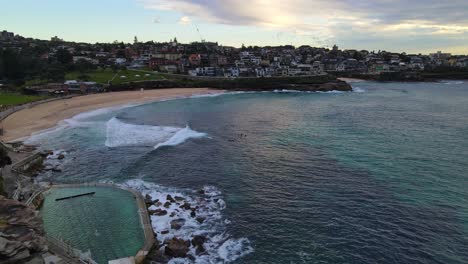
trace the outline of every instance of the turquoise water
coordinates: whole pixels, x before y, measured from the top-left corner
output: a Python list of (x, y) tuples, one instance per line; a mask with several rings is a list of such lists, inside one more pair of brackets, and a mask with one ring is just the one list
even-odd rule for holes
[[(131, 256), (135, 256), (144, 244), (144, 236), (135, 199), (130, 192), (108, 187), (82, 187), (78, 188), (52, 188), (47, 194), (40, 212), (43, 218), (45, 231), (51, 237), (61, 239), (71, 246), (84, 252), (90, 250), (93, 259), (99, 263), (106, 263), (110, 260)], [(66, 200), (56, 201), (54, 199), (91, 192), (96, 192), (91, 196), (85, 196)]]
[[(106, 112), (76, 120), (71, 129), (59, 131), (54, 134), (38, 139), (48, 148), (62, 148), (69, 152), (63, 164), (64, 172), (43, 174), (42, 179), (63, 182), (111, 180), (118, 182), (137, 179), (188, 192), (210, 185), (220, 190), (227, 206), (222, 215), (231, 222), (224, 227), (232, 238), (247, 238), (254, 252), (231, 259), (239, 263), (468, 263), (468, 82), (418, 83), (384, 83), (364, 82), (352, 84), (357, 92), (345, 93), (249, 93), (169, 101)], [(191, 133), (184, 131), (189, 140), (155, 149), (155, 145), (173, 138), (175, 131), (180, 131), (188, 124), (193, 131), (207, 133), (206, 137), (190, 138)], [(215, 259), (223, 259), (225, 247)]]

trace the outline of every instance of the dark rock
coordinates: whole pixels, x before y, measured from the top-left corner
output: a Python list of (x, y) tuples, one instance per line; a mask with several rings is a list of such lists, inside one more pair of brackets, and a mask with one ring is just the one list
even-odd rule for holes
[(199, 255), (206, 254), (206, 251), (203, 245), (199, 246), (197, 246), (196, 249), (196, 254)]
[(180, 201), (179, 202), (184, 200), (184, 198), (179, 196), (175, 196), (174, 198), (176, 201)]
[(206, 192), (202, 189), (198, 190), (198, 193), (202, 195), (206, 194), (204, 193)]
[(164, 230), (159, 233), (163, 234), (168, 234), (169, 232), (169, 230)]
[(175, 212), (171, 212), (170, 217), (174, 217), (176, 214)]
[(189, 255), (186, 257), (192, 261), (195, 261), (196, 259), (194, 256), (189, 254)]
[(165, 254), (171, 257), (178, 258), (186, 258), (189, 251), (190, 242), (188, 241), (183, 240), (183, 239), (174, 238), (169, 240), (166, 243), (165, 250)]
[(168, 208), (172, 205), (171, 204), (168, 200), (168, 202), (164, 203), (164, 207)]
[(176, 201), (172, 196), (168, 194), (166, 198), (166, 200), (172, 203), (175, 203)]
[(61, 154), (59, 155), (58, 155), (57, 159), (61, 160), (65, 158), (66, 157), (62, 154)]
[(149, 212), (151, 215), (162, 216), (167, 214), (167, 211), (165, 210), (159, 209), (155, 209), (157, 210), (150, 210)]
[(192, 211), (190, 215), (191, 215), (192, 218), (195, 218), (196, 216), (196, 215), (195, 211)]
[(187, 202), (184, 203), (184, 204), (179, 207), (186, 210), (190, 210), (191, 208), (191, 204)]
[(2, 196), (0, 196), (0, 263), (11, 264), (16, 263), (21, 264), (30, 262), (32, 263), (41, 257), (41, 255), (47, 251), (46, 241), (44, 237), (44, 233), (42, 225), (42, 220), (38, 212), (30, 208), (23, 204), (13, 200), (9, 200)]
[(186, 220), (179, 218), (181, 219), (176, 219), (171, 221), (170, 224), (172, 229), (174, 229), (178, 230), (184, 225)]
[(194, 247), (203, 246), (203, 245), (206, 241), (206, 237), (201, 235), (197, 235), (192, 238), (191, 243)]
[(203, 217), (197, 217), (196, 220), (201, 224), (204, 222), (205, 218)]
[(160, 249), (159, 245), (153, 247), (148, 254), (145, 259), (144, 264), (151, 264), (168, 263), (169, 261), (169, 257), (165, 255), (163, 250), (160, 250)]
[(145, 197), (145, 203), (148, 204), (152, 204), (152, 199), (150, 195), (146, 194)]

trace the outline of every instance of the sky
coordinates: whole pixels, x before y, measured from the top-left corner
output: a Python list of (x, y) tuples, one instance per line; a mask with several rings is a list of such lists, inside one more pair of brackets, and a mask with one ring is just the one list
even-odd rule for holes
[(65, 40), (95, 43), (119, 41), (132, 42), (135, 36), (141, 41), (168, 41), (175, 37), (180, 42), (186, 43), (203, 39), (217, 42), (223, 45), (239, 47), (243, 44), (263, 46), (292, 44), (296, 46), (305, 45), (320, 47), (330, 47), (336, 44), (342, 49), (363, 49), (426, 54), (439, 51), (468, 55), (468, 0), (274, 0), (66, 0), (1, 0), (0, 30), (12, 31), (23, 36), (46, 39), (57, 36)]

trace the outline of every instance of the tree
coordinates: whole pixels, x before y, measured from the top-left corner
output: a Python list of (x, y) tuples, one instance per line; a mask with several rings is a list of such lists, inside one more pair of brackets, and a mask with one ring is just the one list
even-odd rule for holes
[(11, 158), (9, 157), (7, 152), (2, 148), (0, 148), (0, 168), (2, 168), (6, 166), (7, 165), (11, 165), (12, 163)]
[(137, 36), (135, 36), (134, 39), (134, 44), (137, 44), (139, 42)]
[(65, 77), (65, 69), (60, 65), (50, 65), (44, 73), (43, 72), (42, 78), (47, 80), (59, 82), (64, 81)]
[(83, 74), (88, 71), (93, 69), (96, 67), (93, 64), (88, 61), (84, 59), (79, 59), (75, 64), (75, 69), (81, 73), (82, 74)]
[(64, 48), (57, 50), (56, 57), (57, 55), (57, 61), (61, 63), (62, 64), (69, 64), (73, 61), (73, 57), (71, 53), (66, 49), (62, 49)]

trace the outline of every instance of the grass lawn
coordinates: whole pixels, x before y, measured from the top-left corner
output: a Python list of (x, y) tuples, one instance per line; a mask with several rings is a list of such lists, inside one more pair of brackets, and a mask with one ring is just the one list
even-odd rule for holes
[(16, 105), (26, 103), (43, 99), (46, 99), (46, 97), (40, 96), (36, 96), (24, 95), (17, 93), (12, 93), (0, 92), (0, 105), (7, 106), (12, 105)]
[[(107, 84), (109, 80), (114, 79), (112, 82), (114, 84), (119, 84), (127, 82), (141, 81), (148, 80), (156, 80), (165, 79), (158, 73), (141, 71), (137, 70), (121, 70), (116, 74), (110, 69), (99, 69), (85, 73), (89, 77), (89, 81), (93, 81), (102, 84)], [(84, 74), (78, 72), (72, 72), (65, 75), (66, 80), (78, 80), (80, 76)], [(127, 78), (122, 78), (123, 75)]]

